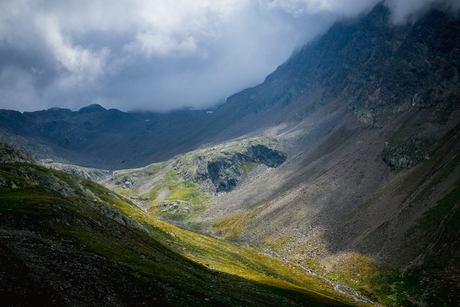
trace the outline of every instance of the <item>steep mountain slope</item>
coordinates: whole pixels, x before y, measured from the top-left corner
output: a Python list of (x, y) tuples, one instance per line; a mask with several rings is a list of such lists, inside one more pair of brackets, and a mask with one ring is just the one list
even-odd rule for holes
[(306, 304), (317, 306), (368, 306), (358, 299), (335, 290), (332, 282), (310, 274), (300, 267), (266, 255), (260, 251), (241, 248), (222, 241), (183, 230), (151, 218), (130, 202), (93, 182), (61, 172), (49, 170), (34, 164), (31, 157), (6, 145), (0, 144), (2, 159), (0, 166), (0, 290), (3, 306), (37, 306), (38, 302), (47, 306), (185, 306), (277, 306), (281, 303), (286, 306), (302, 306)]
[[(246, 111), (237, 128), (227, 128), (230, 135), (245, 125), (246, 136), (248, 131), (276, 137), (284, 144), (288, 157), (284, 164), (236, 191), (208, 200), (215, 204), (195, 219), (222, 236), (239, 239), (276, 250), (284, 256), (351, 284), (376, 300), (387, 290), (378, 289), (380, 280), (395, 281), (389, 272), (409, 269), (405, 275), (407, 287), (399, 286), (401, 292), (393, 297), (394, 303), (382, 299), (381, 303), (406, 305), (414, 303), (423, 303), (433, 306), (451, 305), (458, 301), (458, 257), (459, 253), (458, 190), (460, 170), (458, 164), (460, 119), (459, 115), (460, 23), (458, 16), (433, 9), (414, 24), (396, 27), (389, 24), (389, 11), (380, 3), (370, 14), (357, 21), (349, 21), (333, 26), (327, 34), (308, 45), (275, 71), (263, 84), (234, 95), (221, 108), (225, 113)], [(265, 118), (273, 119), (273, 113), (282, 114), (285, 119), (255, 126)]]

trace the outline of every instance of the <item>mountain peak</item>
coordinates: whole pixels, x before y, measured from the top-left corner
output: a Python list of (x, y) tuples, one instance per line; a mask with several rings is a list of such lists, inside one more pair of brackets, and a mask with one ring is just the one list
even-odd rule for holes
[(95, 113), (99, 112), (108, 111), (105, 108), (98, 104), (91, 104), (90, 106), (84, 107), (79, 110), (79, 113)]

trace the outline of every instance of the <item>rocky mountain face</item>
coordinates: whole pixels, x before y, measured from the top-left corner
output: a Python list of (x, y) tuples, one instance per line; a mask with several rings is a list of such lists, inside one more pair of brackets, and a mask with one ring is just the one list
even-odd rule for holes
[[(242, 153), (236, 153), (228, 157), (222, 157), (206, 162), (206, 172), (197, 173), (193, 181), (203, 181), (210, 179), (214, 185), (217, 193), (222, 192), (231, 192), (237, 185), (244, 172), (243, 167), (248, 165), (249, 163), (262, 164), (274, 168), (279, 166), (286, 160), (286, 156), (279, 152), (271, 149), (263, 145), (259, 144), (248, 148)], [(202, 156), (198, 156), (198, 160), (200, 161), (204, 160)], [(201, 164), (197, 167), (200, 168)]]
[[(353, 288), (378, 304), (388, 306), (455, 306), (459, 300), (460, 252), (459, 194), (460, 178), (460, 19), (458, 14), (435, 7), (411, 24), (391, 25), (389, 10), (380, 2), (368, 15), (337, 23), (324, 35), (307, 44), (257, 86), (233, 95), (212, 113), (185, 112), (182, 118), (175, 113), (153, 117), (104, 109), (94, 106), (79, 112), (52, 110), (22, 114), (10, 111), (1, 111), (2, 138), (30, 147), (40, 143), (40, 151), (76, 163), (114, 171), (97, 170), (49, 162), (49, 166), (67, 170), (97, 181), (134, 202), (146, 213), (191, 229), (276, 253), (284, 259)], [(83, 139), (73, 138), (66, 143), (66, 135), (84, 135)], [(112, 170), (127, 165), (142, 168)], [(96, 160), (106, 155), (107, 162)], [(53, 118), (53, 111), (62, 114)]]
[[(428, 107), (446, 99), (452, 93), (457, 94), (459, 90), (459, 70), (460, 56), (458, 51), (460, 23), (457, 15), (433, 9), (414, 24), (391, 25), (389, 9), (381, 1), (369, 14), (358, 20), (349, 20), (336, 23), (325, 35), (310, 42), (267, 77), (264, 83), (231, 96), (227, 101), (227, 105), (237, 104), (241, 108), (254, 113), (278, 105), (287, 106), (303, 95), (322, 90), (323, 95), (315, 105), (308, 106), (296, 114), (296, 119), (300, 119), (326, 102), (340, 96), (344, 98), (350, 109), (354, 111), (360, 121), (370, 125), (378, 125), (377, 116), (387, 112), (399, 112), (407, 110), (414, 106), (421, 107)], [(229, 108), (223, 104), (224, 109)]]
[(15, 148), (3, 143), (0, 143), (0, 163), (4, 164), (7, 163), (23, 162), (26, 163), (34, 163), (35, 161), (31, 155), (21, 150), (18, 150)]

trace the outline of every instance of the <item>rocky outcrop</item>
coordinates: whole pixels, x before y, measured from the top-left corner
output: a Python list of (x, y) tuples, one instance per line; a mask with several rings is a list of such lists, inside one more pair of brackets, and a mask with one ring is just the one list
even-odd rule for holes
[(420, 162), (428, 159), (431, 152), (429, 142), (425, 140), (417, 139), (413, 139), (407, 144), (402, 144), (392, 147), (387, 143), (386, 145), (387, 147), (384, 151), (382, 155), (383, 159), (387, 164), (396, 169), (403, 169), (412, 167), (416, 165)]
[(17, 149), (9, 145), (2, 143), (0, 143), (0, 164), (14, 163), (16, 162), (35, 163), (35, 161), (31, 155), (22, 150)]
[(277, 167), (286, 161), (286, 156), (278, 151), (269, 148), (263, 145), (257, 145), (249, 147), (244, 153), (244, 156), (248, 157), (254, 162), (263, 164), (269, 167), (275, 168)]
[(243, 174), (242, 166), (246, 163), (251, 162), (265, 165), (272, 168), (276, 168), (286, 161), (286, 156), (278, 151), (269, 148), (263, 145), (256, 145), (248, 148), (243, 154), (239, 153), (233, 155), (230, 159), (226, 158), (221, 158), (208, 163), (207, 167), (209, 176), (216, 188), (216, 192), (229, 192), (236, 188)]
[(81, 167), (76, 165), (72, 165), (60, 163), (55, 163), (49, 160), (41, 161), (41, 165), (51, 169), (64, 171), (64, 172), (81, 177), (85, 179), (91, 180), (96, 182), (100, 182), (112, 175), (113, 171), (96, 169)]
[(206, 189), (207, 193), (230, 192), (237, 187), (245, 172), (245, 167), (251, 163), (262, 164), (272, 168), (276, 168), (286, 161), (287, 156), (279, 151), (260, 144), (249, 146), (244, 146), (235, 153), (230, 153), (225, 151), (219, 152), (205, 153), (197, 155), (190, 161), (186, 161), (180, 158), (174, 162), (173, 167), (184, 179), (192, 182), (202, 184), (210, 180), (215, 189), (211, 192), (208, 186)]
[(458, 116), (460, 116), (460, 96), (455, 95), (451, 95), (434, 105), (414, 111), (412, 116), (407, 120), (385, 145), (382, 155), (383, 160), (394, 169), (406, 169), (414, 166), (421, 162), (428, 160), (431, 155), (435, 153), (440, 146), (460, 129), (458, 122)]
[(263, 164), (274, 169), (286, 161), (286, 155), (260, 144), (249, 147), (241, 153), (236, 153), (232, 155), (226, 155), (215, 157), (209, 161), (202, 161), (205, 159), (197, 157), (196, 160), (199, 164), (196, 168), (194, 173), (189, 175), (194, 182), (203, 182), (210, 179), (215, 187), (217, 193), (222, 192), (229, 192), (235, 189), (240, 181), (244, 173), (243, 167), (249, 163)]
[(241, 164), (252, 161), (247, 156), (240, 154), (236, 154), (230, 159), (222, 158), (212, 162), (208, 162), (208, 172), (211, 180), (216, 188), (216, 192), (229, 192), (233, 190), (237, 185), (241, 176), (242, 176)]

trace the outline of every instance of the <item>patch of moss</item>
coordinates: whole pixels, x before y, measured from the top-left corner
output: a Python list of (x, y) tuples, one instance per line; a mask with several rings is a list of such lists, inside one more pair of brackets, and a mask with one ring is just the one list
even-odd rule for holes
[(334, 273), (328, 273), (326, 277), (330, 279), (336, 280), (338, 278), (336, 274)]
[(413, 306), (456, 306), (459, 297), (458, 292), (458, 285), (452, 283), (446, 282), (445, 278), (439, 270), (417, 268), (402, 272), (396, 271), (381, 282), (388, 284), (387, 290), (382, 294), (387, 296), (379, 302), (385, 306), (396, 306), (400, 307)]
[(389, 289), (386, 283), (386, 274), (387, 269), (382, 267), (375, 262), (371, 256), (355, 253), (351, 253), (340, 263), (336, 267), (330, 274), (335, 275), (337, 280), (352, 287), (362, 294), (368, 297), (372, 300), (379, 300), (379, 294)]

